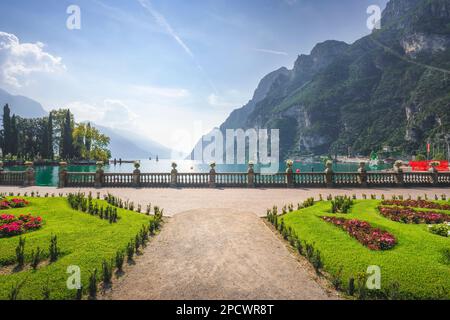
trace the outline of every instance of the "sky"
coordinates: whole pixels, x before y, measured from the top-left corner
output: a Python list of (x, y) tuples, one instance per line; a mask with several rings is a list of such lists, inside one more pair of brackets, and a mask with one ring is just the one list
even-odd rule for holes
[[(0, 8), (0, 87), (13, 94), (20, 94), (36, 100), (47, 110), (69, 107), (78, 121), (89, 121), (148, 138), (173, 148), (180, 136), (190, 137), (178, 148), (188, 153), (201, 135), (220, 125), (233, 109), (240, 107), (250, 100), (259, 81), (266, 74), (283, 66), (291, 68), (299, 54), (308, 54), (317, 43), (332, 39), (351, 43), (371, 32), (367, 26), (367, 7), (377, 5), (383, 10), (388, 0), (119, 0), (1, 0)], [(79, 8), (80, 28), (67, 28), (67, 20), (73, 24), (73, 4)]]

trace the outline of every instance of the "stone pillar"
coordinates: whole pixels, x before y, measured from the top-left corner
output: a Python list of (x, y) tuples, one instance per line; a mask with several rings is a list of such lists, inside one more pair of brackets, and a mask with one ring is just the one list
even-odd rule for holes
[(177, 185), (177, 176), (178, 172), (176, 168), (177, 168), (177, 165), (174, 161), (172, 164), (171, 177), (171, 181), (170, 186), (172, 187), (176, 187)]
[(35, 172), (33, 166), (33, 162), (27, 161), (26, 163), (25, 161), (26, 171), (26, 178), (24, 182), (24, 185), (27, 186), (34, 186), (35, 184)]
[(103, 163), (102, 161), (98, 161), (97, 164), (97, 168), (95, 176), (95, 180), (94, 187), (97, 188), (101, 188), (104, 180), (104, 176)]
[(253, 162), (249, 162), (248, 166), (247, 179), (247, 183), (248, 187), (253, 188), (255, 186), (255, 182), (254, 177), (255, 176), (254, 169), (254, 164)]
[(65, 162), (60, 162), (59, 165), (59, 178), (58, 187), (61, 188), (65, 188), (67, 185), (67, 163)]
[(402, 165), (403, 165), (402, 161), (398, 160), (394, 163), (395, 181), (395, 182), (398, 187), (402, 187), (404, 186), (404, 182)]
[(210, 166), (209, 179), (209, 187), (214, 188), (216, 187), (216, 173), (215, 168), (216, 164), (215, 163), (211, 163)]
[(366, 188), (367, 186), (367, 171), (365, 166), (365, 162), (360, 162), (358, 172), (359, 174), (358, 179), (361, 186), (362, 187)]
[(288, 188), (292, 188), (294, 185), (293, 168), (293, 161), (291, 160), (287, 160), (286, 162), (287, 166), (286, 173), (287, 186)]
[(139, 161), (135, 161), (134, 164), (135, 170), (133, 172), (133, 183), (134, 187), (139, 188), (140, 186), (140, 167), (140, 163)]

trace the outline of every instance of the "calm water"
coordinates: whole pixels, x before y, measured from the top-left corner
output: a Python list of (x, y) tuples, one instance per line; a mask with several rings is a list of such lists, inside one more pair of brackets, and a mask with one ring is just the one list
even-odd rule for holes
[[(46, 166), (41, 167), (36, 167), (36, 184), (40, 186), (56, 186), (58, 183), (58, 167)], [(147, 160), (141, 160), (141, 172), (170, 172), (172, 160), (160, 160), (159, 162)], [(189, 160), (175, 161), (178, 165), (177, 170), (181, 173), (209, 172), (209, 165), (205, 164), (200, 164)], [(321, 172), (325, 170), (324, 164), (320, 163), (304, 163), (296, 162), (294, 165), (294, 173), (298, 170), (301, 172)], [(131, 173), (134, 169), (134, 165), (130, 163), (119, 165), (108, 165), (104, 167), (105, 172), (118, 173)], [(247, 172), (247, 165), (217, 165), (216, 172)], [(354, 163), (340, 163), (333, 166), (334, 172), (356, 172), (358, 168), (358, 164)], [(77, 172), (95, 172), (96, 166), (79, 166), (68, 166), (68, 171)], [(18, 171), (26, 169), (20, 166), (7, 168), (6, 170)], [(284, 172), (286, 168), (284, 163), (280, 165), (280, 172)], [(370, 170), (385, 169), (388, 167), (381, 167), (379, 168), (370, 168)], [(255, 171), (258, 173), (259, 167), (255, 165)]]

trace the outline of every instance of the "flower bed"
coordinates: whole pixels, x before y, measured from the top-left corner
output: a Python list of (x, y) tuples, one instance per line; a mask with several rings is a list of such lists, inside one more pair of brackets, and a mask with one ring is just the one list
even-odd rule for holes
[(424, 208), (429, 209), (446, 210), (450, 210), (450, 204), (441, 204), (430, 201), (424, 200), (386, 200), (382, 202), (382, 205), (394, 206), (403, 207), (407, 207)]
[(4, 215), (0, 215), (0, 238), (14, 236), (22, 234), (31, 231), (36, 230), (42, 227), (42, 217), (34, 217), (29, 214), (25, 215), (21, 215), (18, 217), (12, 215), (6, 214), (2, 214)]
[(29, 202), (23, 199), (18, 198), (14, 198), (10, 200), (5, 199), (1, 199), (0, 204), (0, 210), (2, 210), (14, 208), (21, 208), (26, 207), (29, 203)]
[(356, 219), (350, 220), (342, 218), (332, 217), (325, 217), (325, 216), (321, 218), (327, 222), (331, 223), (339, 227), (347, 232), (351, 236), (356, 239), (362, 244), (372, 250), (386, 250), (390, 249), (396, 245), (397, 241), (395, 237), (390, 233), (377, 228), (372, 227), (368, 222), (357, 220)]
[(440, 224), (446, 222), (450, 222), (450, 215), (431, 211), (416, 211), (410, 208), (396, 207), (387, 207), (380, 206), (378, 209), (381, 215), (393, 221), (406, 223), (411, 224)]

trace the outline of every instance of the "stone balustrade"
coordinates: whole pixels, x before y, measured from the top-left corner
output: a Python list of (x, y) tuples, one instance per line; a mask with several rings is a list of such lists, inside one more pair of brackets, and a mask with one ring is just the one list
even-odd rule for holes
[(31, 186), (35, 185), (35, 174), (32, 162), (25, 162), (26, 167), (26, 171), (5, 171), (3, 167), (3, 162), (0, 161), (0, 185), (7, 186)]
[[(72, 187), (117, 188), (162, 188), (166, 187), (189, 188), (298, 188), (323, 188), (356, 187), (450, 187), (450, 172), (438, 172), (434, 170), (427, 172), (403, 172), (399, 167), (393, 172), (366, 172), (364, 162), (360, 166), (358, 172), (345, 173), (333, 172), (330, 162), (324, 172), (310, 173), (294, 173), (291, 164), (285, 172), (269, 175), (254, 172), (253, 164), (249, 164), (249, 170), (245, 173), (218, 173), (213, 165), (209, 173), (178, 173), (176, 164), (172, 163), (172, 171), (165, 173), (141, 173), (138, 162), (135, 166), (135, 170), (131, 173), (112, 173), (104, 172), (102, 162), (97, 163), (97, 172), (68, 172), (66, 162), (60, 162), (58, 188)], [(0, 160), (0, 185), (13, 186), (35, 186), (35, 171), (31, 162), (26, 162), (26, 171), (5, 171)]]
[(366, 172), (363, 162), (358, 171), (349, 173), (333, 172), (331, 164), (327, 164), (326, 172), (308, 173), (294, 173), (291, 166), (283, 173), (267, 175), (255, 172), (251, 163), (247, 173), (218, 173), (213, 165), (209, 173), (178, 173), (176, 164), (172, 163), (172, 171), (165, 173), (141, 173), (138, 164), (132, 173), (105, 173), (100, 163), (96, 172), (86, 173), (67, 172), (66, 164), (62, 163), (60, 170), (59, 187), (134, 188), (162, 188), (166, 187), (189, 188), (275, 188), (308, 188), (383, 187), (450, 187), (450, 173), (424, 172), (405, 173), (399, 169), (394, 172)]

